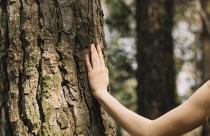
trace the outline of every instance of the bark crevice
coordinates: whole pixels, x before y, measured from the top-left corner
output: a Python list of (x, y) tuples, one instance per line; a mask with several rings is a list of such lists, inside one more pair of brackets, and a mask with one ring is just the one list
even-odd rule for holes
[[(36, 99), (39, 109), (40, 115), (41, 127), (39, 133), (43, 135), (44, 134), (43, 131), (43, 125), (45, 121), (45, 116), (44, 111), (42, 105), (42, 96), (41, 96), (43, 92), (43, 80), (42, 82), (43, 74), (42, 66), (43, 64), (43, 55), (44, 51), (43, 48), (44, 44), (44, 40), (42, 39), (40, 35), (38, 35), (37, 40), (37, 45), (40, 51), (40, 58), (39, 63), (37, 67), (38, 75), (38, 82), (36, 95)], [(37, 4), (38, 8), (38, 19), (39, 31), (41, 32), (43, 28), (42, 25), (43, 25), (42, 23), (43, 19), (43, 15), (40, 8), (40, 4), (39, 0), (35, 0)]]

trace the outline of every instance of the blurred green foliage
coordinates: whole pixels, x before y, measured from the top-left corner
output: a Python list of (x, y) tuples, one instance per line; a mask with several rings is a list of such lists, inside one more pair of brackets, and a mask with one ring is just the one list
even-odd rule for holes
[(110, 85), (112, 93), (122, 104), (131, 109), (135, 110), (135, 106), (136, 96), (135, 91), (136, 87), (135, 70), (132, 65), (133, 62), (134, 64), (134, 58), (130, 57), (127, 56), (131, 55), (125, 51), (119, 43), (119, 41), (118, 43), (119, 37), (115, 35), (115, 37), (114, 35), (109, 43), (108, 54), (108, 61), (109, 59), (108, 67), (110, 72), (109, 77), (110, 75)]
[[(130, 25), (132, 21), (135, 22), (134, 18), (134, 14), (131, 7), (125, 3), (127, 1), (125, 0), (105, 0), (105, 5), (108, 10), (107, 16), (105, 16), (105, 22), (108, 27), (105, 27), (109, 33), (108, 32), (109, 38), (109, 40), (107, 40), (108, 44), (108, 58), (109, 62), (108, 65), (110, 80), (111, 94), (116, 98), (125, 106), (130, 109), (134, 111), (136, 110), (136, 88), (137, 82), (135, 78), (135, 69), (131, 66), (133, 65), (131, 64), (135, 62), (135, 56), (131, 57), (128, 56), (131, 56), (126, 50), (125, 46), (132, 46), (128, 43), (127, 45), (123, 45), (119, 42), (122, 37), (129, 37), (134, 36), (135, 31), (132, 29), (131, 25)], [(121, 136), (121, 129), (118, 125), (117, 136)]]
[(125, 0), (105, 0), (106, 5), (109, 11), (109, 17), (108, 15), (105, 21), (108, 26), (109, 26), (110, 30), (116, 29), (115, 30), (119, 31), (121, 36), (126, 36), (131, 35), (132, 31), (131, 25), (130, 25), (132, 21), (134, 21), (133, 17), (134, 17), (135, 14), (134, 14), (130, 5), (127, 5)]

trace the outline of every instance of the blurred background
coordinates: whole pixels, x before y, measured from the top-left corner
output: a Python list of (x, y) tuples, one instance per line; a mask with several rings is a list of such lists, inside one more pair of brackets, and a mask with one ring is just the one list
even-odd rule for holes
[[(105, 20), (104, 28), (108, 49), (107, 53), (109, 62), (108, 65), (110, 72), (110, 85), (113, 95), (124, 105), (128, 108), (148, 118), (153, 119), (158, 117), (182, 103), (194, 93), (198, 87), (209, 79), (210, 79), (210, 0), (138, 0), (103, 0), (103, 8)], [(207, 122), (201, 127), (185, 135), (186, 136), (208, 136), (210, 133)], [(124, 130), (118, 127), (118, 136), (130, 136)]]

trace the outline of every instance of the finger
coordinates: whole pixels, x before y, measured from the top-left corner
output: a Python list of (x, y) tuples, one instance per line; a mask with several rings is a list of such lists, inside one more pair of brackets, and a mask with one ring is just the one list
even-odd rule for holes
[(100, 60), (102, 66), (105, 66), (104, 56), (103, 55), (100, 44), (97, 44), (97, 50)]
[(91, 44), (91, 57), (92, 67), (95, 68), (100, 67), (100, 60), (99, 56), (97, 52), (94, 44)]
[(86, 57), (86, 62), (87, 70), (90, 71), (92, 70), (92, 67), (90, 62), (90, 58), (88, 54), (86, 54), (85, 59)]

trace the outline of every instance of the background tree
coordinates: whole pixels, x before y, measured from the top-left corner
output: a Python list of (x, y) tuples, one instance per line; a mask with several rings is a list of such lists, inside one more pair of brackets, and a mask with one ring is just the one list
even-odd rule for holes
[(175, 68), (173, 51), (172, 29), (173, 25), (174, 5), (173, 0), (159, 0), (155, 1), (149, 0), (150, 1), (140, 0), (136, 0), (136, 7), (137, 31), (137, 54), (138, 68), (137, 75), (138, 85), (137, 89), (138, 101), (138, 113), (151, 119), (156, 118), (163, 114), (175, 106), (176, 102), (175, 101)]
[(85, 64), (83, 58), (83, 53), (88, 51), (87, 46), (93, 42), (101, 42), (103, 47), (106, 47), (103, 31), (103, 13), (101, 9), (101, 2), (98, 0), (59, 0), (14, 0), (16, 1), (1, 0), (1, 6), (0, 10), (1, 14), (0, 21), (1, 28), (0, 61), (0, 135), (4, 136), (15, 135), (25, 136), (32, 135), (67, 135), (72, 136), (76, 135), (109, 136), (115, 135), (115, 126), (112, 120), (98, 105), (91, 95), (89, 90)]

